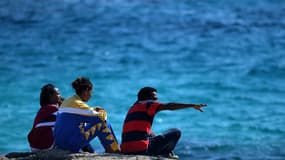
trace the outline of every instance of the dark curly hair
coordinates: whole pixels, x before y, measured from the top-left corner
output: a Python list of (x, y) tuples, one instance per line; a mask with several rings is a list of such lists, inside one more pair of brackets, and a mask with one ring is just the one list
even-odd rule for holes
[(80, 94), (84, 91), (89, 90), (91, 90), (93, 86), (91, 82), (88, 78), (84, 77), (79, 77), (74, 81), (72, 82), (72, 86), (75, 90), (76, 94)]
[(150, 100), (154, 99), (153, 94), (153, 92), (157, 92), (157, 89), (156, 89), (152, 87), (145, 87), (141, 88), (137, 95), (137, 97), (138, 101), (149, 100)]
[(55, 92), (56, 94), (56, 89), (55, 89), (56, 87), (52, 84), (48, 84), (44, 85), (41, 89), (40, 98), (40, 106), (42, 107), (50, 103), (49, 101), (51, 94), (52, 96)]

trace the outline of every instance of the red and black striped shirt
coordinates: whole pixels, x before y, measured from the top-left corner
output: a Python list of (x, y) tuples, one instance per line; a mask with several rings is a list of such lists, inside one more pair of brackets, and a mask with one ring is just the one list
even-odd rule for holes
[(148, 100), (149, 101), (139, 101), (134, 104), (129, 110), (125, 119), (123, 127), (121, 148), (122, 153), (131, 154), (142, 154), (146, 153), (148, 146), (149, 142), (148, 137), (150, 136), (151, 130), (152, 125), (154, 117), (158, 110), (158, 108), (161, 104), (160, 102), (151, 100), (152, 101)]

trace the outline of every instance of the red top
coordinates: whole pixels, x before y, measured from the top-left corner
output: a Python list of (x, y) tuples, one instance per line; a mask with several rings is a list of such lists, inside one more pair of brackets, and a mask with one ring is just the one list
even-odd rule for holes
[(28, 139), (30, 146), (31, 147), (37, 149), (46, 149), (51, 147), (54, 143), (53, 132), (53, 128), (55, 123), (56, 117), (56, 113), (58, 110), (58, 106), (56, 105), (49, 105), (41, 107), (36, 116), (34, 120), (33, 128), (32, 129), (29, 133), (28, 135)]
[(158, 107), (162, 104), (156, 101), (139, 101), (134, 104), (129, 110), (125, 119), (123, 127), (121, 149), (122, 153), (134, 154), (137, 153), (146, 153), (147, 151), (148, 146), (149, 142), (148, 137), (150, 137), (151, 130), (153, 119), (158, 110)]

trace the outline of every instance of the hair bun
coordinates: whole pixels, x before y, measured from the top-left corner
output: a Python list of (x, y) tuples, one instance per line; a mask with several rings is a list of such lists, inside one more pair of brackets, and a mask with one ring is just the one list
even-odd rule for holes
[(79, 83), (76, 79), (72, 84), (72, 86), (75, 90), (79, 89)]
[(87, 78), (83, 77), (79, 77), (74, 81), (72, 83), (72, 87), (75, 89), (77, 94), (83, 91), (84, 90), (89, 89), (91, 88), (92, 90), (92, 85), (91, 81)]

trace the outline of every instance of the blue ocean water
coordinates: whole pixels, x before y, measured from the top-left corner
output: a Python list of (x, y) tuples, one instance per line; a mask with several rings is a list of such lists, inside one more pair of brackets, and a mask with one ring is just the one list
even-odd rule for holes
[[(136, 93), (142, 86), (152, 86), (157, 88), (160, 101), (165, 102), (204, 103), (208, 104), (203, 113), (190, 109), (160, 112), (154, 120), (153, 130), (158, 133), (174, 126), (182, 130), (182, 136), (175, 150), (181, 159), (268, 159), (277, 160), (285, 159), (285, 51), (285, 0), (260, 0), (256, 1), (246, 0), (233, 1), (227, 0), (205, 0), (201, 1), (187, 0), (176, 1), (172, 0), (147, 0), (143, 1), (121, 0), (98, 1), (84, 0), (50, 0), (46, 1), (28, 0), (13, 1), (0, 0), (0, 108), (0, 154), (16, 151), (30, 151), (26, 136), (32, 126), (33, 119), (39, 107), (39, 95), (41, 86), (47, 83), (53, 83), (60, 89), (63, 96), (68, 97), (74, 95), (70, 84), (77, 76), (88, 76), (94, 84), (93, 98), (88, 103), (92, 105), (99, 105), (107, 110), (109, 119), (120, 142), (121, 139), (122, 123), (129, 107), (136, 99)], [(104, 151), (95, 139), (92, 143), (98, 152)]]

